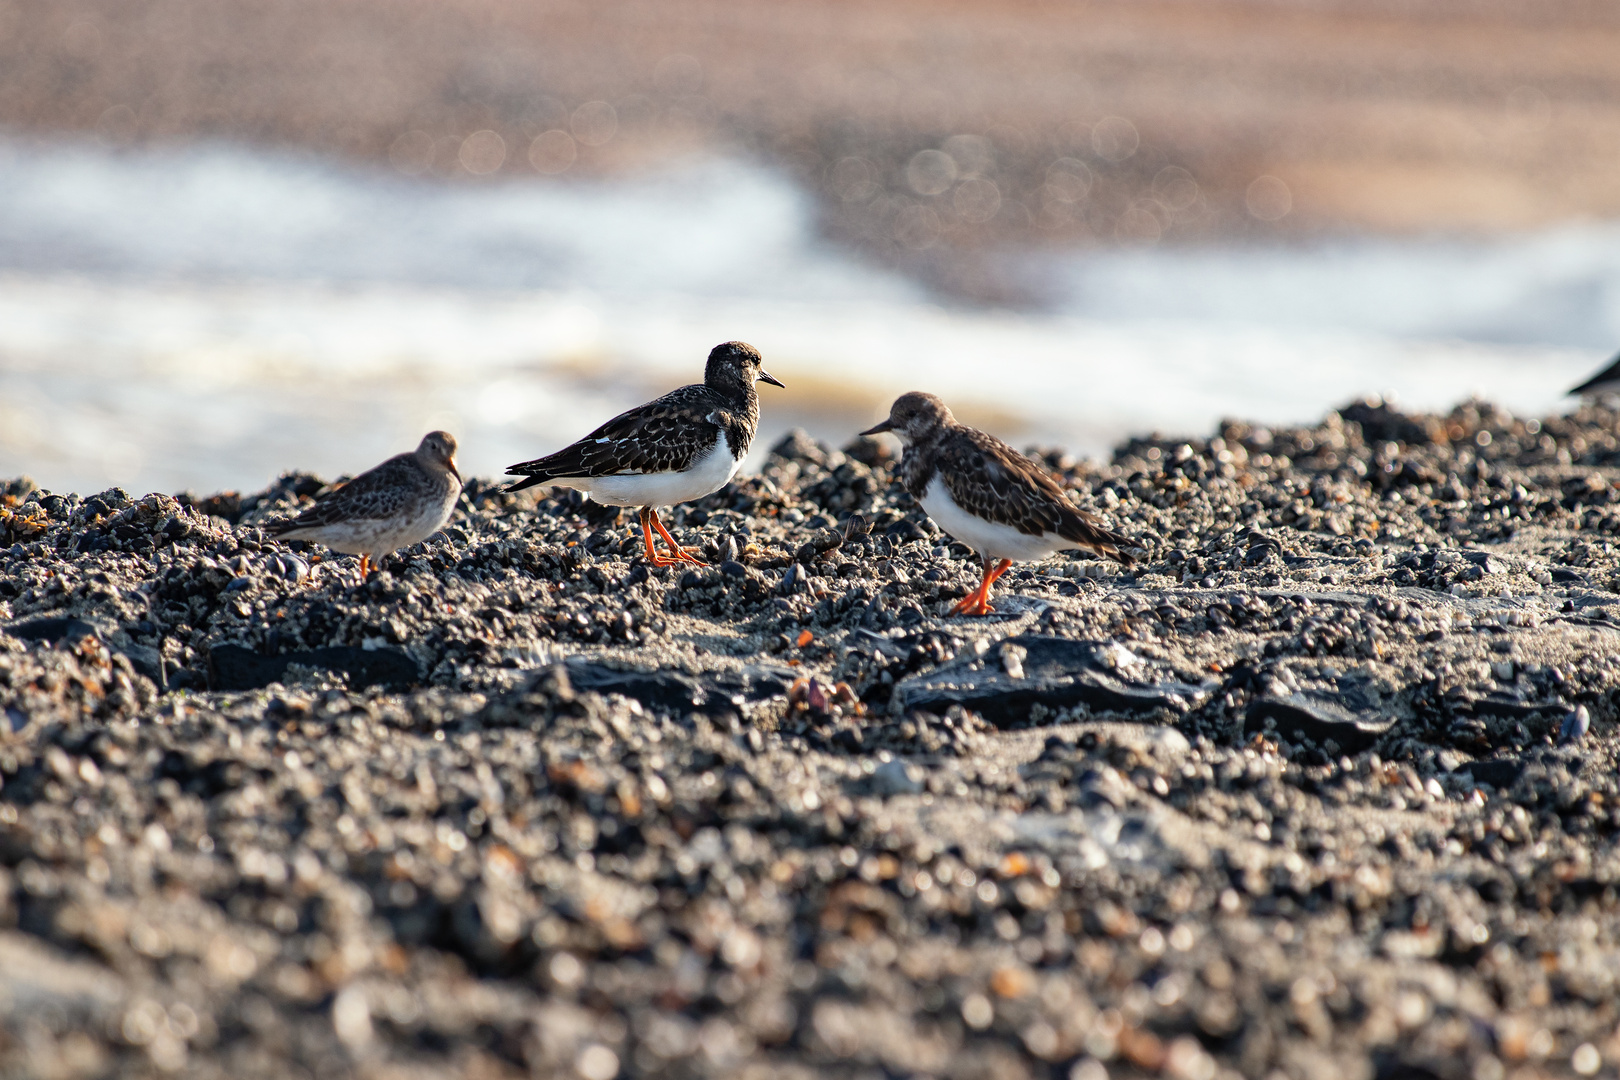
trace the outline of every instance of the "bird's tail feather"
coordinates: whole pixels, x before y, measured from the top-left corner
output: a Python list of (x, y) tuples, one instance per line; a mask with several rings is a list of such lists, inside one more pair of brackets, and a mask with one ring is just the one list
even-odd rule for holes
[(542, 474), (525, 476), (517, 482), (512, 484), (505, 490), (509, 492), (516, 492), (547, 483), (550, 478)]
[(1078, 518), (1066, 523), (1069, 527), (1062, 532), (1065, 537), (1119, 563), (1128, 568), (1134, 565), (1134, 559), (1123, 550), (1136, 545), (1129, 537), (1082, 518)]

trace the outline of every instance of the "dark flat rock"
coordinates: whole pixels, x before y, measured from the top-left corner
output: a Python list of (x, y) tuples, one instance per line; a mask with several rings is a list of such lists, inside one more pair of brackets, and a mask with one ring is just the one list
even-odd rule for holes
[(208, 652), (211, 689), (236, 691), (260, 688), (281, 679), (290, 663), (344, 672), (351, 685), (411, 686), (421, 680), (416, 661), (402, 650), (388, 648), (368, 650), (353, 646), (335, 646), (265, 657), (241, 646), (225, 644), (211, 647)]
[(1486, 783), (1498, 788), (1508, 788), (1513, 786), (1524, 772), (1528, 763), (1521, 758), (1502, 758), (1472, 762), (1464, 765), (1459, 771), (1468, 771), (1476, 783)]
[(1537, 787), (1553, 789), (1573, 781), (1585, 762), (1585, 756), (1578, 751), (1567, 748), (1539, 748), (1517, 756), (1507, 756), (1478, 760), (1461, 765), (1458, 771), (1468, 771), (1476, 783), (1489, 784), (1499, 789), (1509, 789), (1527, 777)]
[[(940, 713), (954, 704), (976, 712), (1001, 727), (1026, 718), (1037, 703), (1053, 710), (1082, 706), (1097, 713), (1141, 716), (1165, 710), (1180, 713), (1205, 701), (1213, 691), (1213, 684), (1192, 684), (1158, 661), (1137, 657), (1134, 663), (1116, 664), (1120, 647), (1110, 642), (1087, 641), (1027, 634), (1008, 639), (983, 657), (965, 656), (925, 674), (902, 680), (896, 685), (891, 705), (901, 713), (917, 710)], [(999, 652), (1008, 646), (1024, 649), (1022, 679), (1009, 675)]]
[(77, 642), (88, 636), (101, 640), (103, 636), (102, 630), (94, 624), (78, 618), (61, 616), (43, 616), (19, 621), (5, 626), (4, 633), (22, 640), (35, 641), (51, 644), (62, 642)]
[(1410, 702), (1390, 687), (1377, 685), (1365, 672), (1353, 670), (1343, 674), (1322, 678), (1320, 682), (1284, 695), (1266, 695), (1252, 702), (1245, 713), (1245, 731), (1252, 734), (1272, 728), (1285, 739), (1311, 741), (1324, 746), (1331, 740), (1337, 752), (1355, 753), (1370, 748), (1400, 720), (1412, 716)]
[(166, 666), (158, 649), (151, 647), (131, 644), (117, 650), (128, 658), (135, 670), (153, 681), (160, 691), (167, 689), (167, 675)]
[(90, 621), (68, 616), (42, 616), (18, 621), (0, 628), (0, 632), (21, 640), (34, 641), (49, 645), (74, 644), (86, 637), (92, 637), (105, 644), (114, 652), (125, 656), (135, 670), (153, 681), (161, 691), (167, 688), (166, 670), (160, 654), (156, 648), (132, 644), (119, 647), (106, 642), (109, 635), (105, 629)]
[(1520, 720), (1538, 718), (1549, 715), (1561, 716), (1568, 711), (1568, 705), (1558, 702), (1528, 702), (1506, 693), (1492, 692), (1471, 699), (1456, 711), (1458, 716), (1483, 718), (1488, 716), (1507, 717)]
[(1286, 739), (1305, 738), (1322, 745), (1331, 739), (1341, 751), (1354, 753), (1369, 748), (1394, 725), (1396, 715), (1366, 701), (1352, 685), (1333, 694), (1305, 691), (1284, 697), (1263, 697), (1251, 704), (1246, 714), (1245, 731), (1251, 733), (1266, 731), (1268, 721), (1274, 722), (1276, 731)]
[(572, 658), (566, 664), (569, 680), (575, 689), (605, 694), (612, 693), (637, 700), (649, 707), (682, 712), (701, 710), (710, 702), (710, 688), (694, 677), (678, 672), (654, 670), (620, 670), (579, 658)]
[(685, 714), (696, 712), (720, 713), (735, 712), (741, 703), (785, 696), (796, 675), (792, 669), (767, 665), (752, 665), (737, 672), (709, 673), (698, 675), (673, 670), (622, 668), (574, 656), (565, 662), (569, 680), (576, 690), (616, 694), (639, 701), (647, 707)]

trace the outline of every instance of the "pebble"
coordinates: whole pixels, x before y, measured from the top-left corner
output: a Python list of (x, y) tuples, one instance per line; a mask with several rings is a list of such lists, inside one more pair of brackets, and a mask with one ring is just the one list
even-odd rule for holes
[(923, 790), (923, 773), (920, 768), (900, 760), (894, 759), (879, 765), (872, 774), (872, 785), (874, 790), (883, 795), (915, 794)]
[(1558, 741), (1562, 744), (1578, 743), (1585, 737), (1590, 729), (1590, 713), (1585, 705), (1580, 705), (1568, 714), (1560, 728)]

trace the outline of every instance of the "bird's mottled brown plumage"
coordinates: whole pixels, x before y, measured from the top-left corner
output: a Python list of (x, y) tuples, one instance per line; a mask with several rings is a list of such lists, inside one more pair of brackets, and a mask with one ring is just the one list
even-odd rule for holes
[(952, 609), (953, 614), (988, 614), (990, 588), (1015, 560), (1040, 559), (1067, 547), (1085, 547), (1129, 566), (1132, 560), (1120, 550), (1131, 542), (1073, 504), (1058, 483), (1033, 462), (993, 436), (958, 423), (939, 397), (914, 391), (895, 400), (888, 419), (862, 434), (893, 432), (907, 445), (898, 473), (903, 486), (944, 530), (979, 552), (984, 572), (979, 586)]
[[(558, 479), (685, 471), (722, 436), (734, 459), (745, 456), (759, 424), (759, 405), (753, 377), (740, 374), (738, 361), (758, 367), (759, 353), (743, 342), (728, 342), (714, 348), (707, 362), (704, 383), (684, 386), (614, 417), (568, 447), (547, 456), (512, 466), (506, 472), (526, 477), (507, 490), (516, 491)], [(774, 378), (761, 376), (779, 386)]]
[(439, 530), (448, 521), (463, 483), (454, 463), (456, 440), (446, 432), (436, 431), (425, 436), (416, 451), (395, 456), (349, 481), (295, 518), (267, 525), (266, 532), (281, 539), (317, 542), (341, 552), (362, 555), (362, 566), (397, 549), (417, 543)]
[(1132, 560), (1120, 550), (1132, 543), (1125, 537), (1104, 527), (1099, 520), (1073, 504), (1059, 484), (1035, 463), (992, 435), (972, 428), (957, 425), (921, 454), (909, 449), (900, 468), (904, 487), (919, 500), (936, 474), (941, 478), (953, 501), (969, 513), (994, 523), (1009, 525), (1030, 536), (1054, 533), (1129, 566)]
[[(760, 410), (755, 381), (783, 385), (763, 370), (759, 352), (745, 343), (733, 341), (716, 346), (707, 357), (704, 383), (686, 386), (613, 418), (582, 439), (553, 454), (509, 467), (508, 472), (526, 477), (509, 488), (512, 492), (547, 483), (586, 491), (596, 501), (609, 505), (638, 507), (648, 559), (656, 566), (700, 561), (675, 543), (658, 518), (654, 507), (699, 499), (723, 487), (734, 476), (756, 433)], [(655, 527), (675, 553), (669, 559), (656, 553), (651, 535)]]
[(690, 467), (700, 454), (714, 447), (717, 437), (723, 436), (735, 457), (746, 453), (758, 424), (757, 394), (739, 402), (729, 400), (707, 384), (687, 385), (614, 417), (568, 447), (546, 457), (511, 466), (507, 472), (526, 476), (508, 490), (517, 491), (559, 478), (595, 477), (629, 473), (680, 472)]
[(1055, 534), (1129, 566), (1133, 562), (1121, 549), (1131, 546), (1131, 540), (1103, 526), (1097, 518), (1074, 505), (1060, 485), (1037, 464), (994, 436), (958, 423), (943, 402), (933, 395), (913, 391), (897, 400), (884, 429), (908, 434), (908, 446), (899, 467), (899, 477), (906, 490), (920, 502), (937, 474), (955, 503), (969, 513), (992, 523), (1010, 526), (1027, 535)]

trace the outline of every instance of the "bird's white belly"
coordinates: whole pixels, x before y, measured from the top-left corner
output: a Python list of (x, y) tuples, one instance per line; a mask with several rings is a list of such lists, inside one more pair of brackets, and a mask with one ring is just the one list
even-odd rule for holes
[(417, 516), (390, 538), (396, 542), (391, 550), (408, 547), (427, 539), (442, 529), (452, 517), (461, 489), (457, 486), (446, 493), (441, 500), (424, 505)]
[(286, 535), (287, 539), (313, 540), (341, 553), (366, 554), (378, 559), (396, 550), (421, 542), (440, 530), (449, 520), (460, 492), (458, 487), (441, 500), (425, 501), (414, 513), (383, 519), (358, 519), (298, 530)]
[(934, 522), (955, 539), (991, 558), (1029, 561), (1041, 559), (1055, 552), (1075, 545), (1057, 534), (1049, 533), (1039, 536), (1026, 534), (1009, 525), (997, 524), (977, 517), (958, 506), (951, 497), (941, 478), (936, 475), (919, 501)]
[(614, 475), (557, 482), (585, 491), (593, 500), (606, 505), (631, 507), (650, 506), (670, 506), (701, 498), (718, 490), (731, 480), (740, 466), (723, 437), (717, 438), (713, 448), (695, 461), (692, 468), (684, 472), (670, 472)]

